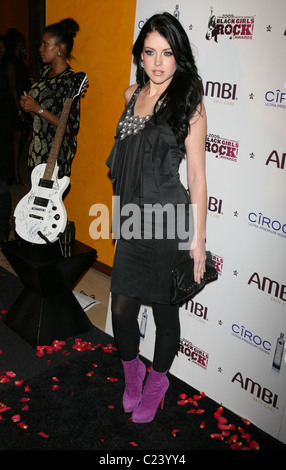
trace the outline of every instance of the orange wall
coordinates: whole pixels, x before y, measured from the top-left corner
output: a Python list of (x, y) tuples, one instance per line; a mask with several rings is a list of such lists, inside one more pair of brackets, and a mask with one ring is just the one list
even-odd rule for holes
[(132, 53), (136, 0), (110, 0), (106, 1), (76, 0), (46, 0), (46, 17), (47, 25), (67, 17), (73, 17), (80, 25), (80, 31), (76, 37), (71, 65), (76, 72), (83, 71), (88, 74), (89, 86), (85, 97), (81, 100), (81, 124), (78, 139), (78, 149), (72, 166), (71, 181), (71, 190), (65, 201), (69, 219), (75, 222), (77, 239), (95, 248), (99, 254), (97, 260), (111, 267), (113, 262), (114, 245), (111, 239), (105, 239), (93, 240), (89, 234), (89, 226), (94, 218), (89, 216), (89, 210), (92, 205), (98, 203), (104, 204), (109, 207), (110, 219), (111, 224), (111, 208), (113, 189), (105, 162), (113, 145), (116, 126), (124, 106), (123, 93), (125, 89), (129, 84)]

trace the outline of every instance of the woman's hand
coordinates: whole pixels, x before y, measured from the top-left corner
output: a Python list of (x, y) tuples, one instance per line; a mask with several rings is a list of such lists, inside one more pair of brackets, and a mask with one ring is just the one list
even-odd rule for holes
[(205, 242), (203, 241), (196, 241), (195, 243), (193, 242), (191, 246), (190, 253), (191, 258), (194, 260), (194, 279), (196, 283), (200, 284), (200, 283), (204, 276), (205, 270), (206, 253), (205, 246)]
[[(23, 110), (28, 113), (39, 113), (39, 112), (42, 108), (35, 100), (34, 98), (27, 94), (24, 94), (20, 99), (20, 104)], [(52, 113), (46, 109), (43, 109), (43, 112), (40, 117), (55, 127), (57, 127), (59, 123), (60, 117)], [(70, 135), (70, 130), (68, 124), (66, 127), (66, 133)]]
[(34, 98), (27, 94), (20, 97), (20, 104), (23, 110), (28, 113), (31, 112), (37, 113), (41, 108), (41, 106), (36, 102)]

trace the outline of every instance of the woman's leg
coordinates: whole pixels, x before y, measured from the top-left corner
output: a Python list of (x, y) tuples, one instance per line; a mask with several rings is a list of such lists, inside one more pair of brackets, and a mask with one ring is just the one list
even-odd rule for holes
[(178, 347), (180, 336), (179, 307), (169, 305), (153, 304), (153, 311), (156, 328), (156, 337), (153, 363), (144, 388), (140, 405), (134, 411), (132, 417), (134, 423), (146, 423), (152, 421), (163, 398), (169, 386), (169, 381), (166, 375), (172, 363)]
[[(112, 294), (112, 301), (111, 306), (114, 337), (118, 347), (121, 358), (125, 361), (130, 361), (136, 357), (139, 349), (140, 337), (139, 325), (137, 320), (141, 304), (140, 300), (117, 294)], [(179, 306), (157, 304), (153, 303), (153, 312), (156, 329), (156, 338), (153, 365), (154, 369), (159, 372), (163, 372), (169, 369), (176, 353), (180, 338)]]
[(140, 300), (117, 294), (112, 294), (111, 310), (112, 314), (112, 323), (114, 336), (122, 361), (130, 361), (136, 357), (138, 353), (140, 340), (140, 335), (138, 321), (137, 320), (141, 304)]
[(140, 301), (125, 296), (112, 294), (112, 318), (114, 337), (119, 350), (124, 371), (125, 383), (125, 388), (123, 396), (123, 407), (125, 412), (132, 412), (137, 408), (141, 400), (143, 383), (146, 372), (146, 365), (140, 360), (138, 356), (140, 337), (139, 328), (137, 319), (141, 303)]
[(174, 305), (152, 304), (153, 312), (156, 329), (156, 335), (155, 348), (153, 362), (153, 368), (158, 372), (164, 372), (170, 369), (171, 365), (176, 354), (180, 339), (180, 332), (179, 309), (178, 305)]

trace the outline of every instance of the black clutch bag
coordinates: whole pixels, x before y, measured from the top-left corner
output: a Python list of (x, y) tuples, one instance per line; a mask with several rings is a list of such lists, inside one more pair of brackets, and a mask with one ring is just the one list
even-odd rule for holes
[(216, 269), (213, 264), (211, 253), (208, 250), (206, 253), (206, 271), (203, 278), (199, 284), (194, 281), (194, 262), (192, 258), (190, 258), (184, 262), (176, 266), (172, 271), (171, 298), (171, 304), (175, 305), (191, 297), (203, 288), (207, 283), (215, 280), (219, 277)]

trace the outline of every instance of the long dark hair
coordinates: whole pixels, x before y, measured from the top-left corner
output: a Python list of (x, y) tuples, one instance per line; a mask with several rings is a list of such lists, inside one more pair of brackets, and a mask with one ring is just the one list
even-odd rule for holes
[(173, 52), (177, 65), (177, 69), (168, 87), (159, 99), (160, 100), (164, 97), (167, 99), (168, 107), (171, 111), (171, 115), (169, 122), (176, 137), (180, 148), (185, 151), (184, 143), (189, 131), (189, 123), (190, 119), (195, 113), (198, 106), (201, 102), (203, 93), (202, 81), (198, 73), (188, 37), (184, 29), (178, 20), (171, 14), (166, 12), (152, 16), (144, 25), (133, 47), (133, 54), (137, 64), (136, 80), (140, 86), (144, 86), (144, 76), (145, 72), (141, 64), (141, 54), (143, 50), (145, 38), (151, 32), (156, 31), (167, 40)]
[(70, 18), (62, 20), (58, 23), (51, 24), (45, 27), (44, 32), (50, 33), (57, 40), (57, 44), (65, 44), (66, 48), (66, 55), (69, 60), (71, 57), (71, 52), (73, 48), (74, 42), (74, 38), (79, 30), (79, 26), (77, 22)]

